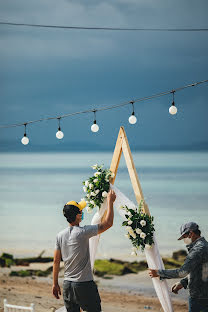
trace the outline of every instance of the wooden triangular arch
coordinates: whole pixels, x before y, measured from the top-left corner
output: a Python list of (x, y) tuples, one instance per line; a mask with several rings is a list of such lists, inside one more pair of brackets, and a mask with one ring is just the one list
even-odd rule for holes
[(149, 209), (147, 204), (145, 203), (143, 194), (142, 190), (136, 170), (133, 159), (132, 155), (128, 141), (124, 128), (125, 127), (120, 127), (120, 129), (115, 147), (114, 152), (111, 163), (110, 169), (115, 175), (113, 179), (111, 180), (111, 184), (114, 184), (116, 177), (117, 172), (119, 165), (120, 160), (122, 153), (122, 151), (126, 162), (126, 163), (131, 181), (132, 185), (138, 205), (142, 199), (144, 201), (143, 210), (146, 214), (150, 215)]

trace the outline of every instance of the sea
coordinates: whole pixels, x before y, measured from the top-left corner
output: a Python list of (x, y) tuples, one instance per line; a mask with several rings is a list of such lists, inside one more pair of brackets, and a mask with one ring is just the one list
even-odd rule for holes
[[(0, 153), (0, 253), (6, 252), (18, 257), (38, 256), (43, 250), (45, 256), (53, 256), (54, 244), (57, 233), (68, 226), (62, 212), (64, 204), (71, 200), (79, 201), (84, 195), (82, 182), (94, 174), (94, 170), (90, 167), (95, 164), (102, 164), (109, 169), (112, 157), (112, 152), (46, 153), (26, 153)], [(151, 215), (154, 216), (155, 232), (160, 251), (163, 256), (171, 256), (174, 251), (185, 248), (184, 242), (176, 240), (180, 235), (180, 226), (189, 221), (194, 221), (198, 223), (204, 237), (208, 239), (208, 152), (138, 152), (133, 152), (133, 158), (146, 202), (148, 204)], [(129, 239), (125, 237), (126, 230), (122, 225), (122, 220), (116, 209), (113, 227), (101, 235), (97, 254), (97, 258), (114, 258), (132, 261), (143, 259), (144, 255), (140, 251), (138, 256), (130, 256), (132, 246)], [(124, 158), (122, 156), (118, 170), (115, 185), (128, 197), (136, 203), (135, 197)], [(93, 214), (89, 214), (84, 209), (84, 218), (82, 225), (90, 224)]]

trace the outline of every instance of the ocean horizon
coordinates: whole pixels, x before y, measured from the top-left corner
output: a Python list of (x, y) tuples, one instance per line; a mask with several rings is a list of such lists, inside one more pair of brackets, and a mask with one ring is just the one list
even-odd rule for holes
[[(0, 186), (0, 252), (11, 252), (15, 257), (36, 256), (44, 249), (46, 255), (53, 255), (53, 251), (56, 234), (68, 225), (62, 213), (63, 205), (70, 200), (79, 200), (84, 197), (82, 181), (86, 179), (94, 173), (91, 166), (97, 163), (109, 168), (112, 157), (112, 152), (80, 152), (70, 153), (64, 152), (56, 153), (28, 153), (0, 153), (0, 171), (1, 175)], [(181, 224), (190, 221), (196, 221), (200, 226), (203, 236), (207, 237), (208, 231), (208, 211), (207, 207), (208, 197), (208, 152), (142, 152), (134, 151), (133, 157), (146, 202), (155, 220), (156, 235), (161, 255), (171, 255), (173, 251), (186, 248), (183, 242), (177, 241)], [(145, 257), (140, 251), (138, 257), (129, 257), (132, 247), (128, 239), (124, 237), (125, 229), (121, 226), (122, 220), (116, 210), (113, 227), (101, 235), (97, 258), (114, 258), (134, 260)], [(122, 155), (115, 184), (125, 195), (135, 202), (135, 198), (124, 159)], [(90, 224), (93, 214), (88, 214), (85, 209), (83, 225)]]

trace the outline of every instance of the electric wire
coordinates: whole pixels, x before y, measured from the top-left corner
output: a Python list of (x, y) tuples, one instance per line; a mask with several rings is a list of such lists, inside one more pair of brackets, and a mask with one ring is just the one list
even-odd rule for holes
[(74, 26), (54, 25), (34, 24), (26, 23), (22, 23), (8, 22), (0, 21), (0, 25), (17, 26), (27, 27), (46, 28), (62, 29), (75, 30), (93, 30), (114, 31), (141, 31), (162, 32), (204, 32), (208, 31), (208, 28), (131, 28), (111, 27), (94, 27), (78, 26)]

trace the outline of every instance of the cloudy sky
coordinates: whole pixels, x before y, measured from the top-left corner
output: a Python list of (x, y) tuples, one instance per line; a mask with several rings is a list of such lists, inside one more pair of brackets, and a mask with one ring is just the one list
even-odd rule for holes
[[(0, 25), (0, 101), (1, 105), (0, 124), (18, 123), (36, 119), (117, 104), (172, 89), (197, 81), (208, 79), (208, 32), (131, 32), (43, 29)], [(95, 135), (89, 130), (93, 120), (93, 114), (87, 114), (65, 119), (61, 122), (65, 136), (62, 145), (81, 144), (100, 146), (113, 146), (120, 126), (124, 126), (133, 147), (188, 146), (207, 143), (208, 83), (176, 93), (175, 98), (178, 114), (174, 117), (169, 115), (168, 110), (172, 100), (171, 95), (150, 101), (134, 104), (138, 122), (135, 126), (128, 124), (128, 118), (131, 113), (131, 106), (109, 111), (97, 113), (97, 121), (101, 130)], [(208, 28), (207, 16), (208, 8), (207, 0), (194, 1), (190, 0), (125, 0), (103, 1), (89, 0), (85, 1), (53, 0), (0, 0), (0, 21), (8, 21), (20, 23), (44, 24), (73, 26), (167, 28)], [(32, 149), (38, 146), (54, 146), (61, 143), (54, 137), (57, 130), (57, 120), (31, 125), (28, 129)], [(21, 146), (20, 140), (24, 132), (23, 127), (4, 130), (0, 129), (0, 141), (2, 146), (12, 147)]]

